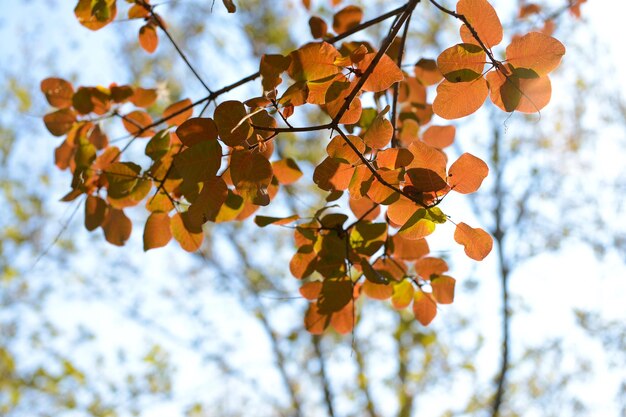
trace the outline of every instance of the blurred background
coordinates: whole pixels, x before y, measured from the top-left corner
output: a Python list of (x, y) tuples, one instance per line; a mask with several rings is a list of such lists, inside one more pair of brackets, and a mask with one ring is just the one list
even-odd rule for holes
[[(0, 416), (303, 416), (491, 416), (502, 359), (504, 326), (508, 333), (508, 364), (499, 416), (626, 416), (626, 333), (624, 299), (626, 292), (626, 173), (626, 68), (622, 45), (625, 5), (592, 0), (582, 5), (580, 18), (571, 13), (568, 0), (540, 0), (541, 13), (519, 18), (520, 2), (493, 0), (508, 37), (543, 26), (548, 16), (556, 23), (555, 35), (568, 49), (560, 68), (552, 74), (553, 100), (539, 115), (506, 114), (488, 105), (475, 115), (456, 122), (456, 144), (449, 157), (468, 151), (490, 163), (490, 176), (476, 195), (446, 198), (441, 208), (452, 217), (496, 233), (494, 251), (480, 264), (467, 259), (453, 240), (454, 227), (443, 224), (429, 241), (432, 253), (447, 258), (458, 284), (455, 303), (442, 309), (427, 329), (414, 320), (410, 311), (395, 312), (388, 303), (362, 298), (358, 307), (359, 322), (353, 334), (312, 336), (303, 329), (302, 317), (307, 306), (287, 268), (293, 251), (292, 230), (277, 227), (260, 230), (252, 223), (205, 225), (206, 241), (198, 253), (188, 254), (174, 244), (144, 254), (139, 226), (123, 249), (106, 243), (100, 231), (86, 232), (80, 205), (58, 201), (69, 191), (70, 178), (54, 166), (53, 153), (60, 140), (48, 134), (41, 119), (50, 109), (39, 89), (41, 79), (55, 75), (79, 85), (129, 84), (158, 87), (160, 110), (177, 99), (199, 99), (206, 93), (163, 36), (156, 53), (148, 56), (138, 45), (137, 32), (142, 22), (125, 20), (128, 5), (119, 1), (118, 21), (95, 33), (79, 25), (73, 14), (74, 0), (0, 0), (0, 37), (4, 40), (0, 60), (0, 331)], [(401, 5), (402, 1), (312, 1), (308, 12), (300, 0), (238, 0), (236, 14), (228, 14), (220, 1), (192, 0), (155, 1), (172, 35), (202, 77), (214, 90), (256, 71), (262, 53), (286, 53), (311, 39), (307, 22), (312, 13), (332, 22), (332, 14), (349, 3), (362, 5), (367, 20)], [(325, 153), (327, 133), (280, 136), (276, 151), (299, 160), (306, 175), (261, 214), (311, 213), (326, 197), (308, 178)], [(457, 42), (459, 24), (424, 1), (413, 16), (404, 60), (408, 72), (419, 58), (436, 58), (439, 51)], [(261, 94), (260, 83), (252, 83), (223, 97), (236, 100)], [(378, 44), (388, 29), (388, 21), (356, 37)], [(146, 219), (140, 209), (128, 213), (138, 225)], [(301, 117), (313, 121), (320, 116), (313, 111)]]

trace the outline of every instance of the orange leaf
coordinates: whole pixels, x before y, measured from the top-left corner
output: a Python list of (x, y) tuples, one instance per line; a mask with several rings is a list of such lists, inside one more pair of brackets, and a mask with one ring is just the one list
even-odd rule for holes
[(491, 251), (493, 244), (493, 240), (487, 232), (480, 228), (473, 228), (464, 223), (459, 223), (457, 226), (454, 234), (454, 238), (456, 242), (464, 246), (465, 253), (472, 259), (479, 261), (485, 258)]
[(315, 300), (319, 297), (322, 287), (322, 281), (311, 281), (305, 283), (300, 287), (299, 291), (302, 296), (308, 300)]
[(159, 212), (153, 212), (148, 218), (145, 225), (143, 238), (144, 246), (144, 251), (165, 246), (171, 240), (172, 236), (170, 228), (170, 218), (167, 213)]
[(414, 157), (412, 153), (408, 149), (400, 148), (389, 148), (378, 152), (376, 156), (376, 162), (379, 168), (386, 168), (392, 170), (408, 166), (413, 161)]
[(437, 313), (437, 307), (436, 302), (433, 297), (430, 293), (426, 293), (421, 290), (417, 290), (419, 291), (415, 291), (413, 303), (413, 311), (416, 318), (422, 325), (426, 326), (432, 322), (435, 317)]
[(319, 17), (313, 15), (309, 20), (309, 25), (312, 37), (316, 39), (321, 39), (326, 35), (328, 31), (328, 27), (325, 21)]
[(105, 201), (99, 197), (88, 195), (85, 204), (85, 226), (87, 230), (91, 231), (102, 225), (105, 219), (106, 213), (108, 207)]
[(380, 284), (374, 283), (366, 279), (362, 286), (363, 293), (372, 299), (383, 300), (389, 299), (393, 293), (393, 287), (388, 284)]
[(218, 135), (217, 127), (212, 118), (197, 118), (192, 118), (185, 121), (176, 129), (176, 134), (182, 143), (188, 147), (190, 147), (198, 143), (205, 141), (212, 141), (217, 139)]
[(375, 118), (372, 123), (363, 136), (363, 140), (367, 146), (373, 149), (382, 149), (389, 144), (393, 136), (393, 128), (389, 120), (385, 117), (388, 107), (378, 114)]
[(341, 136), (337, 135), (329, 142), (326, 149), (329, 156), (330, 157), (337, 160), (342, 163), (346, 163), (352, 165), (357, 165), (361, 160), (359, 154), (364, 154), (366, 146), (363, 139), (358, 136), (350, 135), (346, 135), (352, 145), (357, 149), (356, 153)]
[(291, 273), (295, 278), (300, 279), (304, 278), (310, 275), (314, 272), (316, 264), (317, 254), (311, 245), (306, 245), (299, 248), (297, 252), (293, 256), (290, 261), (289, 267)]
[(330, 317), (327, 315), (319, 313), (319, 309), (316, 303), (310, 303), (304, 319), (304, 323), (306, 330), (312, 334), (322, 334), (326, 328), (330, 323)]
[(562, 57), (565, 53), (565, 48), (562, 43), (552, 37), (539, 32), (531, 32), (521, 37), (513, 40), (510, 45), (506, 48), (506, 62), (512, 65), (516, 68), (521, 68), (530, 69), (540, 76), (545, 75), (552, 71), (560, 64)]
[[(383, 91), (389, 88), (394, 84), (403, 80), (404, 76), (401, 70), (391, 58), (387, 55), (383, 54), (380, 60), (363, 86), (363, 90), (371, 92), (378, 92)], [(363, 73), (367, 70), (377, 53), (370, 53), (365, 55), (361, 61), (357, 64), (357, 68)]]
[(451, 145), (454, 141), (456, 130), (455, 125), (441, 126), (436, 126), (432, 125), (424, 133), (422, 139), (425, 143), (431, 146), (441, 149)]
[(153, 104), (157, 98), (157, 89), (145, 89), (140, 87), (134, 88), (134, 93), (130, 100), (135, 106), (139, 107), (146, 108)]
[(176, 126), (180, 125), (192, 116), (193, 112), (191, 99), (185, 99), (172, 104), (165, 109), (163, 113), (163, 118), (167, 119), (166, 122), (169, 126)]
[(486, 54), (479, 46), (471, 43), (458, 44), (446, 49), (438, 56), (437, 63), (440, 71), (447, 80), (454, 83), (472, 81), (482, 76), (483, 69), (486, 63)]
[(408, 149), (412, 153), (414, 158), (407, 168), (418, 168), (427, 169), (432, 171), (441, 178), (446, 178), (446, 171), (447, 157), (441, 150), (418, 141), (410, 144)]
[[(458, 13), (463, 15), (476, 31), (482, 42), (490, 49), (500, 43), (503, 37), (503, 31), (501, 23), (496, 12), (489, 2), (485, 0), (460, 0), (457, 4), (456, 9)], [(463, 26), (464, 30), (460, 32), (464, 42), (477, 44), (477, 42), (471, 34), (467, 27)]]
[(64, 108), (51, 113), (45, 115), (43, 119), (46, 127), (52, 135), (57, 136), (62, 136), (69, 132), (73, 125), (76, 120), (76, 114), (72, 109), (68, 108)]
[(352, 211), (357, 218), (366, 221), (372, 221), (377, 218), (380, 213), (380, 209), (379, 205), (375, 203), (366, 197), (363, 197), (358, 199), (350, 198), (349, 202), (349, 206)]
[(448, 264), (443, 259), (434, 257), (424, 257), (415, 262), (415, 270), (419, 276), (423, 279), (428, 280), (434, 275), (440, 275), (449, 270)]
[(344, 190), (348, 188), (351, 179), (355, 169), (351, 165), (342, 163), (335, 159), (327, 157), (314, 169), (313, 180), (318, 187), (325, 191)]
[(538, 112), (542, 109), (549, 103), (551, 96), (551, 83), (548, 77), (544, 76), (537, 78), (522, 78), (514, 74), (506, 77), (499, 71), (493, 71), (487, 74), (487, 79), (490, 86), (490, 97), (493, 103), (504, 111), (510, 112), (514, 111), (518, 111), (526, 113), (533, 113)]
[(287, 185), (292, 184), (298, 180), (303, 174), (294, 159), (289, 158), (285, 158), (277, 161), (272, 162), (272, 168), (275, 176), (277, 180), (280, 184)]
[(397, 258), (407, 261), (417, 260), (429, 253), (429, 247), (426, 239), (410, 240), (400, 235), (396, 234), (391, 239), (393, 246), (393, 255)]
[(58, 78), (48, 78), (41, 81), (40, 87), (50, 105), (60, 109), (70, 107), (72, 104), (72, 99), (74, 92), (72, 84), (65, 80)]
[(469, 153), (464, 153), (453, 163), (449, 170), (448, 177), (448, 183), (453, 190), (463, 194), (467, 194), (472, 193), (478, 190), (483, 181), (488, 175), (489, 169), (485, 162)]
[(340, 55), (336, 48), (330, 44), (325, 42), (320, 43), (309, 43), (292, 52), (289, 56), (291, 57), (291, 62), (287, 70), (288, 73), (294, 81), (311, 81), (320, 80), (335, 75), (341, 71), (334, 63), (335, 59), (339, 57)]
[(435, 60), (421, 58), (416, 64), (414, 68), (414, 72), (415, 78), (419, 80), (424, 86), (428, 86), (436, 84), (442, 79), (442, 75), (438, 68)]
[(473, 113), (481, 107), (489, 93), (486, 80), (482, 76), (474, 81), (468, 82), (451, 83), (445, 80), (437, 86), (437, 95), (433, 103), (433, 110), (436, 114), (445, 119), (455, 119), (463, 117)]
[(188, 252), (193, 252), (199, 249), (202, 243), (204, 236), (202, 229), (190, 227), (186, 221), (187, 213), (177, 213), (171, 218), (170, 227), (172, 235), (184, 250)]
[(97, 30), (105, 26), (114, 20), (117, 12), (116, 4), (116, 0), (102, 0), (95, 2), (92, 0), (79, 0), (74, 12), (80, 24), (91, 30)]
[(129, 218), (125, 215), (123, 211), (111, 207), (107, 212), (105, 219), (102, 225), (106, 240), (110, 243), (117, 246), (123, 246), (130, 236), (132, 231), (132, 224)]
[(158, 35), (156, 29), (153, 24), (148, 23), (144, 25), (140, 28), (139, 35), (139, 44), (145, 51), (149, 53), (153, 53), (156, 49), (158, 45)]
[(333, 29), (337, 34), (341, 34), (353, 28), (358, 25), (361, 21), (363, 17), (363, 13), (361, 9), (356, 6), (351, 5), (342, 9), (335, 14), (333, 18)]
[(134, 136), (143, 137), (150, 137), (154, 135), (154, 131), (151, 129), (144, 129), (148, 126), (151, 125), (153, 121), (149, 114), (143, 111), (136, 110), (132, 112), (125, 115), (122, 120), (124, 126), (128, 132)]
[(431, 279), (432, 294), (436, 301), (440, 304), (451, 304), (454, 299), (455, 284), (456, 280), (449, 276), (442, 275)]

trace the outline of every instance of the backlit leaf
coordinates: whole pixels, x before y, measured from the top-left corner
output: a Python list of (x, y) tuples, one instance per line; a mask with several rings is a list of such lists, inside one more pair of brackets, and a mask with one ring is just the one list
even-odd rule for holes
[[(387, 55), (383, 54), (380, 60), (363, 86), (363, 90), (373, 92), (378, 92), (383, 91), (389, 88), (394, 84), (403, 80), (404, 76), (401, 70), (391, 58)], [(362, 73), (366, 72), (376, 55), (376, 53), (370, 53), (365, 55), (363, 59), (358, 63), (357, 67)]]
[(165, 246), (171, 240), (172, 236), (170, 228), (170, 218), (167, 213), (159, 212), (153, 212), (146, 221), (143, 237), (143, 243), (144, 251)]
[(148, 126), (152, 124), (153, 121), (149, 114), (143, 111), (137, 110), (132, 112), (125, 115), (122, 120), (124, 126), (129, 133), (134, 136), (143, 137), (150, 137), (154, 135), (154, 131), (151, 129), (147, 129)]
[(290, 77), (295, 81), (311, 81), (320, 80), (335, 75), (341, 71), (334, 63), (335, 59), (339, 57), (339, 52), (331, 44), (324, 42), (319, 43), (309, 43), (290, 53), (291, 63), (287, 70)]
[(132, 224), (129, 218), (125, 215), (123, 211), (111, 207), (107, 212), (105, 219), (102, 226), (106, 240), (110, 243), (117, 246), (123, 246), (130, 236), (132, 231)]
[(72, 84), (65, 80), (58, 78), (46, 78), (41, 82), (40, 87), (50, 105), (59, 109), (70, 107), (72, 104), (72, 99), (74, 92)]
[(431, 279), (431, 277), (440, 275), (449, 270), (449, 266), (443, 259), (434, 257), (425, 257), (420, 259), (415, 262), (415, 270), (420, 277), (425, 280)]
[(434, 300), (432, 295), (421, 290), (417, 290), (414, 294), (413, 307), (413, 311), (416, 318), (422, 325), (426, 326), (432, 322), (435, 317), (437, 313), (437, 308), (436, 301)]
[(351, 179), (355, 169), (351, 165), (342, 163), (333, 158), (327, 157), (314, 169), (313, 180), (318, 187), (325, 191), (336, 190), (344, 190), (348, 188)]
[(450, 145), (454, 142), (454, 138), (456, 133), (456, 129), (454, 125), (442, 126), (437, 126), (433, 125), (428, 128), (423, 134), (422, 139), (426, 144), (442, 149)]
[(437, 95), (433, 103), (433, 111), (442, 118), (450, 120), (463, 117), (473, 113), (481, 107), (485, 100), (489, 92), (486, 80), (481, 77), (473, 81), (467, 82), (452, 83), (446, 80), (439, 84), (437, 88)]
[(333, 18), (333, 29), (337, 34), (341, 34), (349, 30), (358, 25), (361, 21), (363, 17), (363, 12), (358, 6), (349, 5), (336, 13)]
[(184, 123), (188, 119), (192, 116), (193, 112), (191, 99), (185, 99), (172, 104), (165, 109), (163, 113), (163, 118), (168, 120), (165, 122), (170, 126), (178, 126)]
[(562, 57), (565, 53), (565, 48), (562, 43), (552, 37), (539, 32), (531, 32), (521, 37), (514, 39), (506, 49), (506, 62), (512, 65), (516, 68), (525, 68), (533, 70), (539, 75), (545, 75), (552, 71), (560, 64)]
[(445, 50), (438, 56), (437, 65), (440, 71), (448, 81), (455, 83), (472, 81), (482, 76), (483, 69), (486, 63), (486, 53), (477, 45), (469, 43), (461, 43), (453, 46)]
[(436, 301), (440, 304), (450, 304), (454, 301), (454, 296), (455, 284), (456, 280), (449, 276), (442, 275), (431, 279), (432, 294)]
[(490, 88), (490, 97), (492, 102), (504, 111), (508, 112), (517, 111), (528, 113), (533, 113), (538, 112), (542, 109), (549, 103), (551, 96), (551, 84), (550, 80), (546, 75), (538, 78), (521, 78), (514, 74), (507, 77), (503, 75), (500, 71), (493, 71), (487, 74), (487, 78)]
[(68, 108), (64, 108), (51, 113), (46, 114), (43, 119), (46, 127), (51, 134), (55, 136), (62, 136), (69, 132), (73, 125), (76, 120), (76, 114), (72, 109)]
[[(502, 41), (503, 35), (502, 25), (496, 12), (489, 2), (485, 0), (460, 0), (456, 6), (457, 13), (462, 14), (468, 21), (476, 31), (482, 42), (490, 49), (497, 45)], [(467, 31), (460, 31), (464, 42), (468, 42), (478, 44), (477, 40)]]
[(393, 128), (389, 120), (385, 117), (386, 111), (384, 110), (376, 116), (372, 123), (363, 136), (363, 140), (367, 146), (373, 149), (382, 149), (389, 144), (393, 136)]
[(176, 133), (181, 142), (185, 145), (189, 147), (204, 141), (212, 141), (217, 139), (218, 135), (218, 129), (213, 119), (209, 118), (201, 118), (191, 118), (186, 120), (176, 128)]
[(448, 183), (454, 191), (464, 194), (472, 193), (478, 190), (483, 181), (488, 175), (489, 169), (485, 162), (469, 153), (463, 153), (451, 166), (448, 175)]
[(246, 200), (256, 205), (265, 205), (269, 204), (269, 196), (267, 190), (271, 182), (273, 176), (272, 165), (264, 156), (256, 152), (242, 151), (237, 151), (232, 154), (230, 164), (230, 171), (232, 180), (238, 192)]
[(287, 185), (291, 184), (297, 181), (303, 174), (295, 161), (291, 158), (286, 158), (276, 161), (272, 162), (272, 167), (274, 175), (280, 184)]
[(97, 30), (107, 25), (115, 18), (117, 11), (116, 4), (116, 0), (79, 0), (74, 10), (75, 15), (78, 19), (79, 23), (91, 30)]
[(392, 304), (394, 308), (399, 309), (403, 309), (409, 306), (413, 300), (414, 294), (414, 288), (412, 283), (408, 280), (402, 280), (393, 286), (393, 293), (391, 299)]
[(170, 227), (171, 231), (174, 238), (186, 252), (193, 252), (199, 249), (202, 243), (204, 236), (201, 229), (191, 228), (189, 226), (185, 221), (186, 213), (177, 213), (171, 218)]
[(407, 261), (412, 261), (421, 258), (429, 253), (429, 247), (427, 242), (425, 239), (411, 240), (407, 239), (401, 235), (397, 234), (391, 237), (392, 247), (392, 252), (395, 258)]
[(100, 226), (104, 222), (107, 209), (107, 205), (105, 201), (101, 198), (96, 196), (88, 195), (85, 204), (85, 225), (86, 229), (90, 231), (94, 230)]
[[(361, 162), (359, 154), (364, 154), (366, 145), (360, 137), (352, 135), (347, 135), (348, 140), (352, 145), (352, 147), (346, 142), (342, 136), (336, 135), (329, 143), (326, 149), (329, 156), (330, 157), (337, 160), (342, 163), (346, 163), (351, 165), (355, 165)], [(353, 149), (353, 147), (357, 149), (357, 153)]]
[(228, 189), (226, 184), (221, 177), (213, 177), (203, 182), (202, 189), (199, 195), (192, 203), (187, 212), (188, 222), (191, 227), (201, 228), (200, 226), (209, 221), (215, 221), (222, 206), (225, 203), (228, 196)]
[(485, 258), (491, 251), (493, 244), (493, 239), (487, 232), (480, 228), (473, 228), (464, 223), (459, 223), (457, 226), (454, 234), (454, 238), (456, 242), (464, 246), (465, 253), (472, 259), (479, 261)]
[(442, 75), (438, 68), (435, 60), (421, 58), (416, 64), (414, 68), (414, 72), (415, 78), (419, 80), (424, 86), (428, 86), (436, 84), (441, 81)]
[(309, 20), (309, 25), (312, 36), (316, 39), (321, 39), (327, 34), (328, 30), (328, 26), (324, 20), (316, 16), (312, 16)]
[(139, 38), (138, 36), (140, 46), (148, 53), (153, 53), (156, 49), (158, 45), (158, 35), (155, 26), (149, 23), (141, 26), (139, 33)]
[(252, 133), (252, 128), (247, 118), (247, 114), (243, 103), (236, 101), (224, 101), (215, 109), (214, 118), (219, 134), (220, 139), (227, 145), (233, 147), (242, 144)]

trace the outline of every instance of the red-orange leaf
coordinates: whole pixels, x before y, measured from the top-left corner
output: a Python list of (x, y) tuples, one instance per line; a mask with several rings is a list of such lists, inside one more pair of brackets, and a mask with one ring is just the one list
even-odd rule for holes
[(124, 116), (122, 121), (124, 126), (129, 133), (133, 135), (137, 135), (139, 137), (150, 137), (154, 135), (154, 131), (151, 129), (146, 129), (146, 127), (152, 124), (152, 119), (149, 114), (143, 111), (136, 110)]
[(435, 60), (421, 58), (416, 64), (414, 68), (414, 72), (415, 78), (419, 80), (423, 85), (428, 86), (436, 84), (442, 79), (442, 75), (438, 68)]
[(165, 109), (163, 113), (163, 118), (168, 120), (165, 122), (170, 126), (176, 126), (180, 125), (192, 116), (193, 112), (191, 99), (185, 99), (172, 104)]
[(351, 179), (355, 169), (351, 165), (342, 163), (335, 159), (328, 157), (321, 162), (316, 168), (313, 175), (313, 180), (321, 189), (326, 191), (337, 190), (344, 190), (348, 188)]
[(176, 134), (182, 143), (187, 146), (190, 147), (200, 142), (216, 140), (218, 136), (218, 131), (215, 122), (210, 118), (192, 118), (183, 122), (176, 130)]
[(463, 153), (452, 165), (449, 170), (448, 177), (448, 185), (455, 191), (464, 194), (472, 193), (478, 190), (483, 181), (488, 175), (489, 169), (485, 162), (469, 153)]
[(458, 44), (446, 49), (438, 56), (437, 63), (439, 69), (447, 80), (454, 83), (472, 81), (482, 76), (482, 74), (486, 61), (486, 55), (482, 48), (477, 45), (469, 43)]
[(433, 257), (424, 257), (415, 262), (415, 270), (419, 276), (426, 280), (430, 279), (434, 275), (440, 275), (449, 270), (449, 266), (447, 264), (444, 259)]
[(449, 276), (442, 275), (431, 279), (432, 294), (436, 301), (440, 304), (450, 304), (454, 301), (455, 279)]
[(299, 291), (302, 296), (308, 300), (316, 300), (319, 296), (321, 292), (322, 286), (322, 281), (311, 281), (305, 283), (300, 287)]
[(364, 135), (363, 140), (367, 146), (373, 149), (382, 149), (390, 143), (393, 135), (393, 128), (389, 120), (385, 117), (388, 107), (377, 115)]
[(72, 104), (72, 99), (74, 92), (72, 84), (65, 80), (58, 78), (47, 78), (42, 81), (40, 87), (50, 105), (60, 109), (70, 107)]
[(485, 100), (489, 92), (486, 80), (482, 76), (474, 81), (454, 83), (444, 80), (437, 88), (437, 95), (433, 103), (433, 111), (442, 118), (450, 120), (463, 117), (473, 113), (481, 107)]
[(391, 238), (393, 246), (393, 255), (397, 258), (407, 261), (417, 260), (417, 259), (421, 258), (429, 253), (429, 247), (427, 242), (425, 239), (411, 240), (407, 239), (400, 235), (396, 234)]
[(158, 45), (158, 35), (155, 26), (149, 23), (144, 25), (140, 28), (139, 35), (139, 41), (140, 45), (145, 51), (149, 53), (153, 53), (156, 49)]
[(328, 26), (324, 20), (316, 16), (312, 16), (309, 20), (309, 25), (312, 36), (316, 39), (320, 39), (327, 35), (328, 30)]
[(132, 224), (129, 218), (125, 215), (123, 211), (111, 207), (107, 212), (105, 219), (102, 225), (106, 240), (110, 243), (117, 246), (123, 246), (130, 236), (132, 231)]
[(565, 48), (562, 43), (552, 37), (539, 32), (531, 32), (521, 37), (514, 39), (506, 49), (506, 62), (512, 65), (516, 68), (523, 68), (530, 69), (539, 75), (545, 75), (552, 71), (560, 64), (562, 57), (565, 53)]
[(46, 127), (49, 131), (49, 132), (55, 136), (62, 136), (70, 131), (73, 125), (76, 120), (76, 115), (74, 111), (69, 108), (65, 108), (45, 115), (43, 119)]
[(323, 42), (320, 43), (309, 43), (292, 52), (289, 56), (291, 57), (291, 63), (287, 70), (290, 77), (296, 81), (311, 81), (320, 80), (334, 75), (340, 72), (340, 69), (333, 63), (340, 55), (333, 45)]
[(78, 19), (79, 23), (91, 30), (97, 30), (107, 25), (115, 18), (117, 11), (116, 4), (116, 0), (102, 0), (98, 1), (88, 0), (79, 0), (77, 5), (74, 10), (75, 15)]
[(170, 227), (172, 235), (184, 250), (188, 252), (193, 252), (199, 249), (202, 243), (204, 236), (201, 229), (197, 229), (188, 225), (184, 218), (186, 217), (186, 213), (177, 213), (171, 218)]
[(433, 125), (428, 128), (423, 134), (422, 139), (425, 143), (431, 146), (441, 149), (451, 145), (454, 141), (456, 130), (455, 125), (441, 126), (437, 126)]
[[(378, 92), (383, 91), (389, 88), (394, 84), (404, 79), (404, 75), (393, 60), (388, 55), (384, 54), (363, 86), (363, 90), (373, 92)], [(357, 67), (362, 73), (366, 71), (371, 64), (377, 53), (370, 53), (365, 55), (361, 61), (357, 65)]]
[[(365, 143), (360, 137), (352, 135), (347, 135), (347, 137), (352, 146), (351, 146), (344, 140), (342, 136), (338, 135), (331, 140), (327, 146), (327, 152), (330, 157), (337, 160), (342, 163), (346, 163), (352, 165), (358, 164), (361, 160), (358, 154), (363, 154), (365, 150)], [(354, 151), (352, 147), (356, 148), (357, 152)]]
[(172, 235), (170, 227), (170, 218), (167, 213), (159, 212), (153, 212), (147, 219), (144, 230), (143, 239), (144, 251), (165, 246), (171, 239)]
[(542, 109), (549, 103), (551, 96), (551, 82), (547, 75), (537, 78), (522, 78), (516, 75), (517, 71), (506, 77), (499, 71), (492, 71), (486, 75), (490, 88), (490, 97), (493, 103), (504, 111), (510, 112), (514, 111), (518, 111), (526, 113), (533, 113), (538, 112)]
[[(501, 23), (496, 12), (489, 2), (485, 0), (460, 0), (456, 6), (457, 13), (462, 14), (468, 21), (476, 31), (482, 42), (489, 48), (496, 46), (502, 41), (503, 35), (503, 31)], [(478, 44), (477, 40), (472, 36), (464, 24), (461, 33), (463, 41)]]
[(91, 231), (102, 225), (105, 219), (106, 212), (108, 208), (106, 202), (102, 198), (95, 196), (88, 195), (85, 204), (85, 226), (87, 230)]
[(333, 29), (337, 34), (341, 34), (349, 30), (358, 25), (361, 21), (363, 17), (363, 13), (361, 9), (356, 6), (351, 5), (342, 9), (335, 14), (333, 18)]
[(437, 313), (437, 307), (436, 302), (433, 297), (430, 293), (426, 293), (421, 290), (417, 290), (414, 295), (413, 306), (413, 311), (416, 318), (422, 325), (426, 326), (430, 324), (435, 317)]
[(472, 259), (479, 261), (485, 258), (491, 251), (493, 244), (493, 239), (487, 232), (480, 228), (474, 228), (464, 223), (459, 223), (456, 228), (454, 235), (454, 238), (456, 242), (464, 246), (465, 253)]
[(135, 106), (140, 107), (147, 108), (155, 102), (157, 98), (157, 89), (147, 89), (138, 87), (134, 89), (134, 94), (131, 96), (130, 100)]
[(272, 167), (274, 175), (280, 184), (287, 185), (291, 184), (297, 181), (303, 174), (295, 161), (291, 158), (286, 158), (276, 161), (272, 162)]

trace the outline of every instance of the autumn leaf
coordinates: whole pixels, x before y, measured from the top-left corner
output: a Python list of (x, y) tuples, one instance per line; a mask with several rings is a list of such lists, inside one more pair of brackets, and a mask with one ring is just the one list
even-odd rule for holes
[(487, 82), (482, 76), (473, 81), (453, 83), (445, 80), (438, 85), (437, 90), (437, 95), (433, 103), (433, 111), (442, 118), (450, 120), (463, 117), (473, 113), (481, 107), (489, 93)]
[(145, 51), (149, 53), (153, 53), (156, 49), (158, 45), (158, 35), (156, 29), (154, 25), (149, 23), (150, 24), (143, 25), (140, 29), (138, 38), (140, 45)]
[[(389, 88), (394, 84), (403, 80), (404, 76), (401, 70), (391, 58), (387, 55), (383, 54), (378, 64), (374, 67), (373, 71), (366, 81), (363, 86), (363, 90), (373, 92), (378, 92), (383, 91)], [(377, 54), (375, 53), (370, 53), (365, 55), (361, 61), (357, 64), (357, 68), (363, 73), (367, 71), (371, 64)]]
[(432, 294), (437, 303), (442, 304), (450, 304), (454, 301), (454, 296), (455, 284), (456, 280), (449, 276), (442, 275), (432, 278), (430, 283), (432, 288)]
[[(465, 17), (477, 33), (481, 41), (490, 49), (497, 45), (502, 41), (503, 35), (502, 25), (496, 12), (489, 2), (485, 0), (460, 0), (457, 4), (456, 11)], [(464, 42), (477, 44), (478, 42), (464, 24), (461, 30), (461, 36)]]
[(358, 25), (361, 21), (363, 17), (363, 12), (360, 8), (356, 6), (350, 5), (340, 10), (334, 15), (333, 20), (333, 29), (337, 34), (341, 34), (353, 28)]
[(454, 238), (456, 242), (464, 246), (465, 253), (472, 259), (479, 261), (485, 258), (491, 251), (493, 244), (493, 239), (487, 232), (480, 228), (473, 228), (466, 224), (461, 222), (462, 223), (457, 224), (454, 235)]
[(72, 84), (65, 80), (58, 78), (47, 78), (41, 81), (40, 88), (50, 105), (56, 108), (61, 109), (69, 107), (72, 105), (72, 99), (74, 92)]
[(144, 251), (165, 246), (170, 241), (172, 237), (170, 226), (170, 218), (167, 213), (159, 212), (153, 212), (148, 218), (144, 227), (143, 242)]
[(437, 313), (437, 305), (432, 295), (421, 290), (417, 290), (414, 294), (413, 303), (413, 311), (416, 318), (422, 325), (426, 326), (430, 324), (435, 317)]
[(179, 126), (192, 116), (193, 112), (193, 107), (192, 103), (190, 99), (185, 99), (172, 104), (165, 109), (163, 113), (163, 119), (166, 119), (166, 123), (170, 126)]
[(478, 190), (483, 181), (488, 175), (489, 169), (485, 162), (469, 153), (463, 153), (451, 166), (448, 173), (448, 183), (452, 190), (464, 194), (472, 193)]
[(565, 48), (562, 43), (552, 37), (539, 32), (531, 32), (521, 37), (514, 39), (506, 49), (506, 62), (516, 68), (524, 68), (532, 70), (539, 76), (546, 75), (553, 70), (560, 64), (562, 57), (565, 53)]

